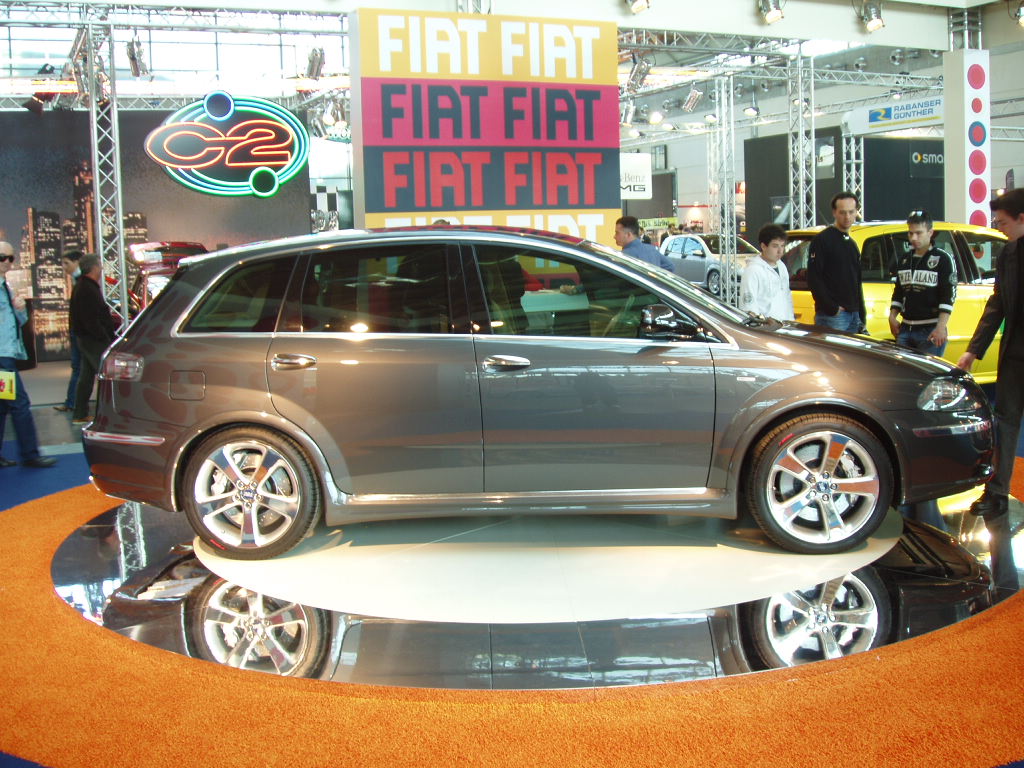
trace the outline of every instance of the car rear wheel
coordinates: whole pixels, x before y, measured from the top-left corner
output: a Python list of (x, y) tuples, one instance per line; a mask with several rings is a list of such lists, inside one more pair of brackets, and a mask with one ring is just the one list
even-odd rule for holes
[(706, 280), (709, 292), (716, 297), (721, 295), (721, 279), (719, 271), (711, 270), (713, 271), (708, 272)]
[(892, 497), (892, 474), (887, 453), (874, 435), (852, 419), (834, 414), (813, 414), (799, 417), (783, 423), (763, 437), (754, 448), (746, 495), (749, 510), (767, 536), (785, 549), (804, 554), (832, 553), (851, 549), (864, 541), (878, 528), (888, 511)]
[(297, 444), (288, 438), (266, 429), (238, 427), (214, 434), (201, 443), (186, 467), (182, 491), (183, 507), (189, 522), (200, 539), (233, 558), (252, 560), (277, 556), (293, 548), (308, 532), (319, 516), (321, 501), (319, 487), (309, 463)]
[(790, 592), (745, 604), (745, 616), (749, 637), (756, 655), (765, 666), (771, 669), (794, 666), (821, 660), (841, 658), (851, 654), (876, 648), (888, 642), (891, 610), (889, 598), (884, 585), (872, 568), (864, 568), (807, 589)]

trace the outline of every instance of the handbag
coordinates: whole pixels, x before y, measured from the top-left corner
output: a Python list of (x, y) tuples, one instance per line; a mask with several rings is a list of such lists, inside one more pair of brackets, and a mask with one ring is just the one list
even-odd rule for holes
[(15, 372), (9, 371), (0, 371), (0, 399), (9, 400), (14, 400), (16, 397), (16, 383)]

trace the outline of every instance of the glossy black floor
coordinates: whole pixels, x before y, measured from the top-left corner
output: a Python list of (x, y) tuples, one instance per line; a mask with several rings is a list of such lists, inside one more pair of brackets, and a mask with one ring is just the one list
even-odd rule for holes
[[(258, 671), (342, 682), (442, 688), (525, 689), (634, 685), (704, 679), (833, 658), (905, 639), (965, 619), (1008, 595), (991, 587), (984, 523), (970, 515), (946, 514), (953, 536), (910, 523), (894, 548), (873, 563), (825, 583), (737, 605), (715, 606), (678, 615), (643, 616), (603, 621), (532, 624), (486, 624), (407, 621), (341, 613), (278, 599), (228, 582), (207, 570), (191, 552), (192, 534), (180, 516), (141, 505), (126, 504), (112, 509), (71, 534), (53, 558), (52, 575), (56, 591), (86, 618), (134, 640), (194, 658)], [(1011, 515), (1014, 532), (1020, 538), (1022, 505), (1014, 503)]]

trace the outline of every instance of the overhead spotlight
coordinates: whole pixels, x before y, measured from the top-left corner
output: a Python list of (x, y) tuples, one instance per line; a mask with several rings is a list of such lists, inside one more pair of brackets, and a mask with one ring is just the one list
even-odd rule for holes
[[(22, 103), (22, 107), (37, 115), (41, 115), (44, 109), (45, 104), (49, 103), (55, 98), (56, 94), (52, 92), (35, 92), (31, 98)], [(56, 70), (51, 64), (46, 63), (37, 72), (38, 75), (52, 75)]]
[(765, 24), (773, 24), (783, 19), (784, 15), (781, 6), (781, 0), (758, 0), (758, 9)]
[(629, 100), (622, 103), (620, 107), (620, 125), (631, 125), (636, 111), (635, 103), (631, 100)]
[(866, 0), (861, 7), (860, 17), (866, 29), (869, 33), (874, 32), (884, 27), (885, 23), (882, 17), (881, 10), (881, 3), (870, 0)]
[(719, 122), (719, 119), (716, 113), (709, 113), (704, 115), (704, 121), (709, 124), (715, 124)]
[[(1020, 0), (1020, 1), (1016, 10), (1012, 15), (1012, 16), (1016, 21), (1019, 26), (1024, 27), (1024, 0)], [(1009, 10), (1009, 3), (1008, 8)]]
[(861, 56), (856, 59), (853, 63), (853, 67), (859, 72), (864, 71), (867, 67), (867, 61), (865, 57)]
[(324, 50), (322, 47), (312, 48), (309, 54), (306, 73), (306, 78), (314, 80), (318, 80), (323, 72), (324, 64)]
[(138, 78), (149, 74), (148, 66), (146, 65), (144, 53), (141, 41), (137, 35), (127, 43), (127, 55), (132, 76)]
[(743, 111), (745, 115), (752, 118), (756, 118), (761, 113), (755, 102), (744, 108)]
[(663, 122), (665, 117), (662, 112), (657, 110), (650, 113), (648, 120), (650, 125), (655, 125), (659, 124)]
[(652, 66), (651, 62), (643, 56), (634, 53), (632, 66), (626, 82), (626, 90), (631, 93), (637, 91), (643, 84)]
[(692, 112), (700, 100), (703, 95), (703, 92), (695, 87), (692, 86), (683, 105), (683, 110), (686, 112)]
[(901, 66), (905, 61), (905, 57), (904, 53), (902, 49), (895, 49), (890, 56), (890, 61), (893, 66)]
[(768, 93), (771, 87), (769, 83), (765, 82), (761, 82), (759, 86), (762, 93)]
[(624, 0), (626, 7), (634, 14), (638, 14), (650, 9), (650, 0)]

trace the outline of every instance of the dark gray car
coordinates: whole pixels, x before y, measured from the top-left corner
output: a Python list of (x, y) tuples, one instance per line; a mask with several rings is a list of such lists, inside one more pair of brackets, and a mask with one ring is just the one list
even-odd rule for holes
[(292, 548), (322, 516), (330, 526), (359, 521), (477, 513), (663, 513), (734, 518), (745, 507), (775, 543), (801, 553), (831, 553), (856, 546), (877, 528), (892, 503), (940, 497), (976, 485), (990, 474), (992, 438), (990, 408), (972, 378), (948, 364), (863, 338), (745, 316), (672, 274), (585, 240), (526, 231), (443, 227), (325, 234), (261, 243), (184, 260), (168, 287), (108, 351), (101, 371), (97, 418), (83, 433), (94, 484), (105, 493), (183, 511), (201, 539), (237, 558), (273, 557)]

